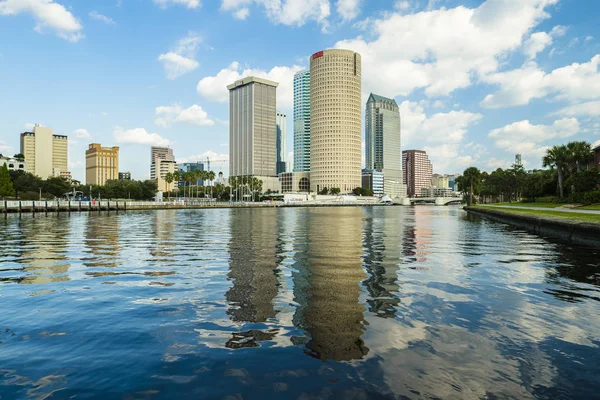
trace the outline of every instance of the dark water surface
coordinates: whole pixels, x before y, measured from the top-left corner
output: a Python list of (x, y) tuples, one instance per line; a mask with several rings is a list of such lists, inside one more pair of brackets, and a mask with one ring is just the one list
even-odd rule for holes
[(600, 397), (600, 250), (564, 245), (468, 215), (456, 207), (416, 207), (202, 210), (27, 216), (0, 217), (0, 399), (214, 399), (317, 399), (424, 398), (462, 399), (493, 398), (591, 399)]

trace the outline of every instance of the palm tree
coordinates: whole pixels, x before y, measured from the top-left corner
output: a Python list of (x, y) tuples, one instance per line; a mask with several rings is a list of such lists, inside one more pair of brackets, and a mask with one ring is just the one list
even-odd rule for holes
[(165, 181), (168, 185), (167, 187), (168, 191), (169, 201), (170, 201), (171, 188), (171, 184), (174, 180), (173, 174), (169, 172), (165, 176)]
[(590, 143), (583, 141), (577, 141), (575, 142), (571, 142), (567, 144), (567, 148), (569, 152), (570, 160), (572, 164), (571, 166), (573, 170), (580, 172), (583, 170), (588, 169), (590, 160), (592, 160), (594, 156), (594, 153), (591, 147)]
[(172, 174), (174, 182), (177, 182), (178, 186), (177, 185), (177, 190), (179, 190), (180, 173), (179, 170), (175, 170)]
[(467, 205), (470, 206), (474, 203), (474, 195), (479, 192), (481, 186), (482, 178), (480, 170), (475, 167), (468, 167), (464, 172), (459, 181), (459, 185), (462, 191), (468, 193), (467, 201)]
[(564, 198), (564, 174), (568, 166), (569, 157), (569, 153), (567, 147), (563, 145), (559, 146), (554, 146), (547, 150), (546, 154), (543, 158), (543, 167), (549, 167), (556, 168), (558, 176), (558, 183), (559, 195), (561, 199)]
[(211, 182), (211, 197), (212, 199), (213, 192), (212, 188), (213, 186), (212, 184), (215, 178), (215, 175), (214, 171), (208, 171), (207, 175), (207, 179)]

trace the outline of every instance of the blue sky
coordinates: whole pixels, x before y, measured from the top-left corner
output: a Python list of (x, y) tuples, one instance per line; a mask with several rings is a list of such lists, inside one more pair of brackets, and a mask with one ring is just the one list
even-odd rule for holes
[(228, 145), (228, 110), (226, 85), (244, 75), (254, 74), (278, 81), (278, 107), (288, 114), (288, 152), (292, 152), (292, 74), (308, 66), (308, 56), (321, 49), (339, 47), (361, 52), (363, 63), (363, 99), (371, 92), (396, 99), (401, 108), (403, 149), (426, 149), (438, 173), (459, 172), (471, 164), (487, 170), (509, 166), (517, 153), (522, 153), (527, 168), (538, 167), (546, 147), (572, 140), (600, 141), (600, 2), (591, 0), (117, 0), (0, 0), (0, 153), (13, 154), (19, 151), (19, 134), (38, 122), (70, 137), (69, 166), (75, 179), (84, 179), (85, 150), (90, 142), (121, 146), (120, 169), (141, 180), (149, 177), (149, 145), (171, 145), (178, 161), (213, 160), (212, 169), (227, 174)]

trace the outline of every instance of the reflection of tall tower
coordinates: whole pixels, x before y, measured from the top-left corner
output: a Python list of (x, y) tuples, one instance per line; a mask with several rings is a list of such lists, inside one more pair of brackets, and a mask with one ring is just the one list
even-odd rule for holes
[(365, 222), (364, 239), (365, 256), (364, 261), (369, 276), (364, 282), (371, 297), (368, 302), (370, 311), (382, 317), (393, 317), (396, 311), (395, 307), (399, 302), (397, 295), (399, 288), (397, 274), (401, 257), (400, 236), (400, 228), (403, 224), (400, 219), (401, 215), (397, 211), (386, 208), (377, 207), (364, 210), (368, 216)]
[(156, 210), (153, 214), (153, 226), (154, 246), (150, 247), (149, 252), (154, 257), (156, 262), (163, 262), (171, 259), (175, 245), (173, 238), (177, 214), (176, 210)]
[(229, 278), (233, 280), (233, 284), (226, 295), (227, 300), (233, 305), (228, 311), (234, 321), (263, 322), (276, 316), (273, 301), (278, 292), (278, 279), (275, 271), (278, 267), (277, 252), (277, 209), (233, 209), (231, 213), (231, 238), (229, 246), (230, 256), (230, 267)]
[(299, 290), (294, 289), (295, 299), (300, 305), (294, 318), (294, 323), (307, 331), (310, 335), (310, 339), (306, 345), (310, 352), (322, 360), (332, 359), (337, 361), (359, 359), (366, 355), (368, 351), (361, 338), (363, 331), (363, 315), (365, 308), (359, 301), (359, 284), (365, 277), (361, 264), (361, 234), (362, 210), (358, 208), (341, 208), (331, 209), (312, 209), (304, 220), (307, 225), (307, 240), (305, 252), (306, 259), (297, 263), (299, 274), (294, 277), (294, 284), (299, 286)]
[(26, 276), (20, 283), (25, 284), (43, 284), (51, 282), (60, 282), (69, 281), (68, 272), (70, 266), (67, 255), (68, 235), (71, 229), (71, 218), (38, 217), (30, 219), (23, 219), (19, 221), (23, 235), (23, 245), (17, 247), (22, 248), (24, 269)]
[(85, 243), (90, 254), (85, 260), (85, 265), (112, 268), (116, 267), (119, 263), (117, 257), (119, 253), (119, 217), (114, 215), (101, 213), (97, 214), (90, 214), (85, 221)]

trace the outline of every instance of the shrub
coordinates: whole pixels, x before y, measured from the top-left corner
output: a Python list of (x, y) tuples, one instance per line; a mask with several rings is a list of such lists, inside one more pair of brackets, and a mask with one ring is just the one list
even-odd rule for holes
[(536, 198), (535, 202), (542, 203), (559, 203), (561, 202), (559, 198), (556, 196), (543, 196), (545, 197), (540, 197)]
[(597, 191), (592, 191), (584, 193), (583, 198), (583, 202), (586, 204), (591, 204), (600, 203), (600, 190), (595, 190)]

